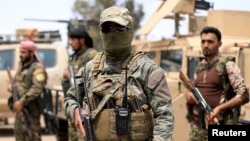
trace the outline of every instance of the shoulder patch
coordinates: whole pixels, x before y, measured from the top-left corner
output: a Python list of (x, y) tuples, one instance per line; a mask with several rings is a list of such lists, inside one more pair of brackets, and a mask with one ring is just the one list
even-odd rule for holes
[(34, 76), (36, 80), (40, 82), (45, 81), (46, 77), (45, 74), (45, 70), (42, 68), (36, 68), (33, 73), (33, 77)]
[(40, 82), (46, 81), (45, 80), (45, 75), (42, 73), (37, 74), (35, 75), (35, 79)]

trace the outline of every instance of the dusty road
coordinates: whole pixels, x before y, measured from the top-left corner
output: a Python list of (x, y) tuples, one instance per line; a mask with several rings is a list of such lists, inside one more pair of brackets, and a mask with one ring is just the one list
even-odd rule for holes
[[(42, 135), (42, 141), (56, 141), (56, 137), (53, 135)], [(0, 137), (0, 141), (15, 141), (15, 140), (14, 136), (7, 136), (3, 137)]]

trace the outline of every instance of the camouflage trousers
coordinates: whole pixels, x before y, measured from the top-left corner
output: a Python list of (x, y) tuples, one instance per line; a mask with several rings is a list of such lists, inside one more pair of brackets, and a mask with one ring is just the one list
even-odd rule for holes
[(85, 141), (85, 140), (80, 130), (73, 125), (71, 120), (68, 118), (68, 141)]
[[(16, 140), (17, 141), (41, 141), (41, 130), (40, 119), (40, 115), (35, 117), (34, 117), (30, 115), (29, 114), (27, 118), (29, 122), (28, 127), (25, 127), (24, 129), (24, 125), (21, 120), (20, 115), (15, 114), (15, 117), (14, 132)], [(28, 131), (28, 135), (27, 133)]]
[(189, 138), (188, 141), (208, 141), (208, 135), (207, 131), (208, 133), (207, 129), (204, 129), (199, 127), (193, 123), (191, 121), (190, 126), (191, 130), (189, 134)]

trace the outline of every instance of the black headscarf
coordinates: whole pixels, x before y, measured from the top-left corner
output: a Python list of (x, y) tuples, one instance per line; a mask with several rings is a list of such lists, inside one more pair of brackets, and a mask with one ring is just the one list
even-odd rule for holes
[(85, 45), (90, 48), (93, 48), (93, 40), (89, 35), (84, 26), (79, 26), (76, 28), (72, 29), (69, 33), (69, 37), (72, 38), (85, 38)]

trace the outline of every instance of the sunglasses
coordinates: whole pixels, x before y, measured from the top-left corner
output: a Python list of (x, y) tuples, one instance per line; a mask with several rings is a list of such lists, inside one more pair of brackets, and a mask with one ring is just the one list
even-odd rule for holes
[(120, 25), (119, 24), (115, 24), (113, 25), (103, 25), (101, 28), (101, 32), (105, 34), (109, 33), (112, 29), (119, 33), (123, 33), (127, 31), (129, 27)]

